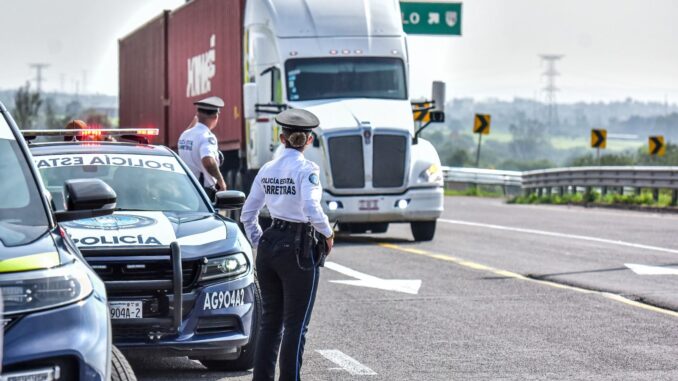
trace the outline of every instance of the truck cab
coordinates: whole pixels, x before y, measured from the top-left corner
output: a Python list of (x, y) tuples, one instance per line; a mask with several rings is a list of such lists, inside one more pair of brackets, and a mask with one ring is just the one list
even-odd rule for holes
[(273, 121), (274, 114), (285, 108), (303, 108), (317, 115), (321, 122), (315, 133), (315, 143), (305, 151), (306, 157), (318, 164), (324, 191), (322, 205), (330, 220), (338, 222), (341, 229), (354, 233), (386, 231), (389, 223), (410, 223), (415, 240), (424, 241), (434, 238), (436, 221), (443, 211), (443, 182), (439, 156), (430, 142), (417, 137), (410, 100), (406, 35), (403, 31), (398, 1), (350, 0), (331, 2), (316, 0), (248, 0), (245, 7), (243, 57), (244, 80), (243, 95), (247, 173), (253, 173), (283, 149), (278, 138), (280, 131)]

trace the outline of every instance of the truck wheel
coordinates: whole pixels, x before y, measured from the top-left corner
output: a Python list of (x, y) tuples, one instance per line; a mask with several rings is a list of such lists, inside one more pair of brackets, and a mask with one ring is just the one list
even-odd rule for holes
[(244, 171), (237, 171), (235, 175), (235, 189), (239, 190), (245, 193), (245, 194), (249, 194), (253, 182), (257, 172), (250, 170), (246, 170)]
[(371, 225), (371, 229), (370, 229), (372, 233), (386, 233), (388, 229), (389, 225), (389, 223), (374, 223), (372, 224)]
[(134, 372), (124, 355), (120, 352), (118, 348), (112, 345), (111, 352), (111, 381), (136, 381), (137, 379)]
[(421, 241), (430, 241), (434, 238), (436, 227), (436, 220), (432, 221), (421, 221), (411, 222), (411, 231), (414, 237), (414, 240), (418, 242)]
[(210, 370), (217, 371), (244, 371), (253, 368), (254, 358), (256, 345), (259, 329), (259, 318), (261, 315), (261, 298), (258, 283), (255, 276), (255, 288), (254, 292), (255, 298), (252, 322), (252, 326), (249, 343), (241, 348), (240, 355), (237, 359), (229, 360), (211, 359), (207, 358), (198, 360)]
[(229, 190), (237, 190), (236, 185), (236, 170), (234, 169), (230, 169), (226, 174), (225, 181)]

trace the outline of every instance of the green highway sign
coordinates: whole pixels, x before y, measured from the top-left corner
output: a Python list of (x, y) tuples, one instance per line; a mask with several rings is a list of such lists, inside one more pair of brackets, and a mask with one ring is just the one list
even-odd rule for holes
[(461, 35), (461, 25), (462, 3), (441, 2), (401, 1), (400, 5), (404, 32), (408, 34), (435, 35)]

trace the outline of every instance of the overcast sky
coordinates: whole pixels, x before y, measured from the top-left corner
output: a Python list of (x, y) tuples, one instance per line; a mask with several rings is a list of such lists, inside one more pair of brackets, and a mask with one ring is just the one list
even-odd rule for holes
[[(413, 36), (409, 38), (412, 96), (429, 95), (431, 80), (445, 80), (449, 97), (499, 98), (510, 99), (516, 96), (531, 98), (540, 97), (539, 89), (545, 85), (540, 74), (544, 69), (538, 57), (540, 53), (565, 54), (557, 69), (562, 73), (556, 83), (561, 88), (558, 99), (566, 102), (622, 99), (629, 97), (646, 100), (678, 102), (678, 35), (672, 30), (678, 11), (678, 1), (670, 0), (468, 0), (463, 3), (463, 37), (431, 37)], [(117, 40), (166, 8), (171, 9), (183, 4), (184, 0), (0, 0), (0, 48), (2, 58), (0, 73), (0, 89), (16, 88), (35, 75), (28, 63), (45, 62), (51, 65), (45, 72), (44, 89), (74, 91), (77, 83), (82, 91), (117, 95)]]

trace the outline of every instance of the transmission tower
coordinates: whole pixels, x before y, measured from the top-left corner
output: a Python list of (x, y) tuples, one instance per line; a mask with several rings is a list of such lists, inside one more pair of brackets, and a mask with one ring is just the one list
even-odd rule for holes
[(45, 81), (43, 77), (43, 70), (50, 66), (48, 65), (50, 64), (40, 63), (36, 63), (32, 64), (28, 64), (31, 68), (36, 70), (36, 75), (35, 80), (38, 94), (39, 93), (41, 93), (42, 87), (42, 83)]
[(556, 62), (563, 58), (565, 55), (547, 54), (541, 54), (540, 57), (543, 64), (546, 64), (546, 68), (542, 75), (542, 76), (546, 77), (546, 86), (542, 89), (545, 94), (545, 98), (547, 106), (547, 115), (548, 127), (551, 132), (558, 123), (558, 118), (556, 98), (556, 94), (559, 90), (555, 83), (555, 78), (561, 74), (555, 69)]

